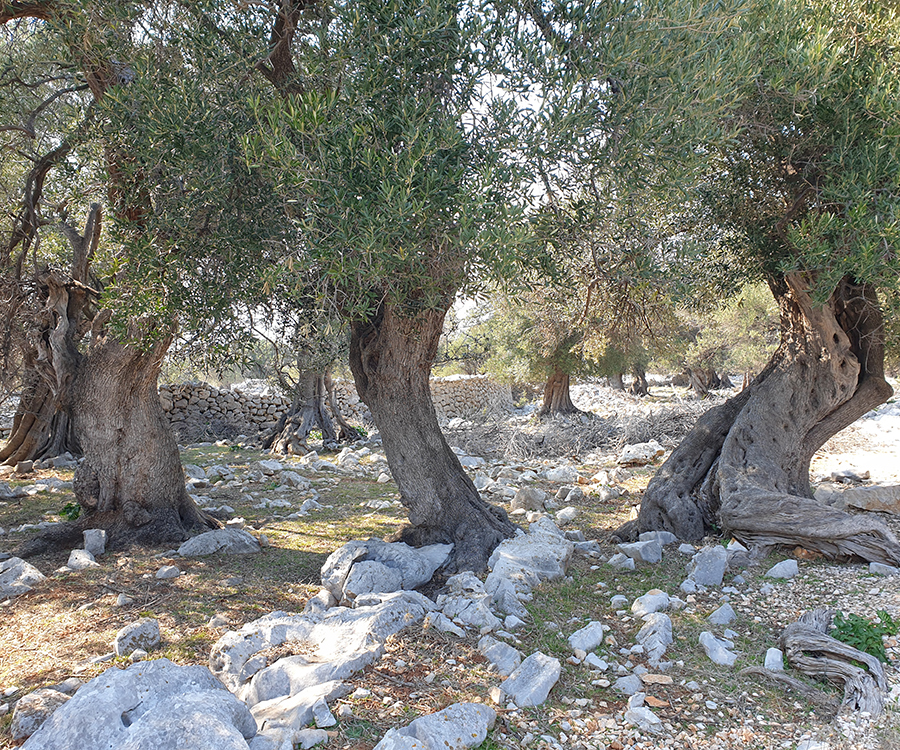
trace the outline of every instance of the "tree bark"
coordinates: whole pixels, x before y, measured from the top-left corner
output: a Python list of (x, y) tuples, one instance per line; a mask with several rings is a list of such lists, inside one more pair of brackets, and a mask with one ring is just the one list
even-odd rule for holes
[(68, 408), (86, 458), (76, 471), (74, 483), (75, 496), (83, 510), (83, 528), (105, 528), (109, 534), (109, 545), (114, 548), (135, 544), (169, 544), (184, 541), (190, 531), (216, 528), (219, 524), (199, 509), (187, 494), (178, 449), (159, 401), (157, 377), (169, 340), (164, 340), (147, 351), (123, 345), (100, 334), (79, 362), (73, 378)]
[(781, 344), (766, 367), (746, 390), (706, 413), (665, 463), (646, 489), (637, 522), (623, 528), (619, 535), (630, 536), (637, 532), (666, 529), (685, 539), (699, 539), (717, 523), (723, 531), (750, 545), (798, 545), (833, 558), (850, 557), (896, 565), (900, 562), (900, 544), (881, 522), (871, 515), (852, 515), (823, 506), (812, 499), (808, 469), (813, 454), (832, 436), (893, 394), (883, 375), (883, 323), (874, 289), (845, 277), (822, 307), (814, 305), (807, 290), (809, 279), (797, 273), (769, 283), (781, 310)]
[(26, 379), (17, 408), (9, 438), (0, 451), (0, 462), (13, 466), (22, 461), (54, 458), (67, 452), (74, 456), (82, 453), (68, 413), (61, 409), (58, 400), (50, 385), (39, 376), (35, 368), (26, 362)]
[(490, 553), (499, 542), (515, 533), (515, 528), (504, 511), (483, 501), (440, 430), (430, 392), (430, 367), (436, 353), (445, 311), (425, 310), (407, 316), (385, 302), (371, 321), (351, 323), (350, 364), (360, 398), (366, 403), (381, 434), (387, 459), (411, 523), (392, 538), (417, 546), (436, 543), (454, 543), (454, 548), (445, 572), (464, 570), (483, 571)]
[(545, 385), (542, 406), (538, 413), (539, 418), (547, 415), (580, 413), (571, 400), (570, 391), (570, 376), (557, 367), (550, 375)]
[(609, 376), (607, 376), (607, 383), (610, 388), (617, 391), (625, 391), (624, 378), (624, 373), (619, 372)]

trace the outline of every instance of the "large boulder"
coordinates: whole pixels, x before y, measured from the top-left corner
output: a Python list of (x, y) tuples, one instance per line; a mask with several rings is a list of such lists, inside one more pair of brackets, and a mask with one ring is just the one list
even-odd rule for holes
[(111, 668), (86, 684), (66, 703), (56, 710), (24, 744), (21, 750), (109, 750), (181, 750), (185, 748), (214, 748), (218, 750), (247, 750), (249, 740), (256, 734), (257, 726), (247, 706), (232, 695), (204, 666), (178, 666), (166, 659), (135, 663), (126, 669)]
[(366, 541), (356, 540), (349, 542), (331, 554), (326, 561), (321, 571), (322, 583), (342, 604), (349, 604), (360, 595), (371, 593), (389, 593), (401, 590), (411, 590), (431, 580), (436, 570), (446, 561), (453, 545), (431, 545), (415, 549), (403, 543), (389, 543), (379, 540), (371, 539)]

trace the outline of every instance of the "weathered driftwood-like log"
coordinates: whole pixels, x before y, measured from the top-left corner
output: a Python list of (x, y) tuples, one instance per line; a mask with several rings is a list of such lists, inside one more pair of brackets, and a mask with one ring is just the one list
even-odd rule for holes
[(780, 645), (792, 667), (809, 676), (844, 684), (844, 697), (841, 712), (866, 712), (874, 718), (882, 713), (887, 685), (883, 668), (879, 660), (828, 635), (835, 610), (818, 609), (801, 615), (798, 621), (787, 626), (780, 639)]
[(789, 688), (809, 701), (829, 711), (833, 714), (837, 713), (840, 704), (834, 697), (795, 678), (782, 671), (776, 671), (756, 666), (743, 668), (739, 673), (742, 676), (751, 676), (760, 677), (772, 682)]

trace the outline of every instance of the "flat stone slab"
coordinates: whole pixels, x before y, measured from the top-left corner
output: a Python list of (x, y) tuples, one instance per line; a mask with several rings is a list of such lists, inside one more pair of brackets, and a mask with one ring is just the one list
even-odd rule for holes
[(250, 533), (242, 529), (226, 528), (205, 532), (185, 541), (178, 549), (178, 553), (183, 557), (203, 556), (215, 554), (251, 554), (260, 552), (260, 544)]
[(551, 689), (559, 679), (561, 672), (561, 665), (559, 661), (540, 652), (536, 652), (525, 659), (515, 671), (505, 680), (500, 685), (501, 692), (512, 700), (518, 707), (536, 706), (541, 705), (547, 698)]
[(515, 648), (494, 638), (488, 634), (479, 639), (478, 647), (480, 652), (497, 670), (500, 675), (507, 677), (522, 663), (522, 654)]
[(733, 645), (731, 642), (716, 638), (711, 632), (702, 632), (699, 638), (699, 642), (707, 656), (715, 663), (724, 666), (733, 666), (738, 655), (729, 650)]
[(707, 620), (712, 624), (717, 625), (723, 625), (728, 624), (736, 618), (736, 613), (729, 603), (725, 603), (708, 616)]

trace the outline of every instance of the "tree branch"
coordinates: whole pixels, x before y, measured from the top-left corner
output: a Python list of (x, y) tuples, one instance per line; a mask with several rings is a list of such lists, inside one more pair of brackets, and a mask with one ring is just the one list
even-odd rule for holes
[(10, 21), (23, 18), (32, 18), (42, 20), (50, 20), (55, 16), (56, 3), (51, 0), (37, 0), (33, 2), (0, 0), (0, 24), (4, 24)]

